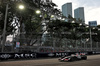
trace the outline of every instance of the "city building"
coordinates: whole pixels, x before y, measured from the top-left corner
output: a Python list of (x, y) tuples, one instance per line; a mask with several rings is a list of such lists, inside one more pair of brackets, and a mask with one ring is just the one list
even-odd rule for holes
[(89, 26), (97, 26), (97, 21), (90, 21), (88, 22)]
[(83, 23), (85, 22), (84, 11), (84, 7), (80, 7), (74, 10), (74, 18), (76, 18), (76, 20), (82, 20), (82, 24)]
[(72, 3), (64, 3), (66, 4), (62, 5), (62, 14), (67, 17), (68, 17), (68, 15), (72, 16)]

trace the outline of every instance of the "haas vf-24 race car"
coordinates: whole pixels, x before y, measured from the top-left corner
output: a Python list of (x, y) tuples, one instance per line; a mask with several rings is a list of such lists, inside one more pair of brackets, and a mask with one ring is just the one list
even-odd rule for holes
[(82, 60), (87, 60), (87, 56), (83, 53), (74, 53), (76, 54), (72, 54), (69, 56), (63, 56), (57, 60), (61, 61), (69, 61)]

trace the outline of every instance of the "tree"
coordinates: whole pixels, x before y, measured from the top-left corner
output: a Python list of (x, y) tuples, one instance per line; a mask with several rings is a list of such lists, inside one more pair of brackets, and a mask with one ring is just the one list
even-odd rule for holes
[[(42, 32), (41, 30), (42, 22), (41, 21), (45, 19), (48, 18), (50, 19), (50, 15), (49, 14), (53, 13), (50, 11), (52, 11), (56, 10), (52, 7), (56, 6), (54, 3), (50, 2), (45, 2), (42, 0), (29, 0), (31, 1), (25, 0), (23, 0), (17, 3), (22, 3), (26, 5), (27, 9), (26, 7), (25, 12), (24, 10), (21, 12), (17, 10), (15, 14), (18, 19), (19, 17), (19, 22), (23, 22), (25, 25), (25, 29), (26, 33), (25, 36), (28, 37), (28, 43), (30, 46), (30, 42), (31, 42), (34, 41), (35, 38), (35, 43), (38, 39), (37, 37), (39, 36), (40, 32)], [(38, 15), (34, 12), (38, 9), (41, 10), (41, 16), (43, 17), (40, 17), (40, 15)], [(47, 17), (45, 18), (44, 15), (47, 14)], [(34, 43), (34, 42), (31, 44), (33, 45)]]

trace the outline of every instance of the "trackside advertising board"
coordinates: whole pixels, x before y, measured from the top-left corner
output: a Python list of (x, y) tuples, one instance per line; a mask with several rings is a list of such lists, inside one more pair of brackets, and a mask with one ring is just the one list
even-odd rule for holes
[[(27, 58), (25, 59), (30, 58), (28, 59), (33, 58), (38, 58), (51, 57), (56, 57), (67, 56), (71, 54), (75, 53), (77, 52), (58, 52), (44, 53), (39, 53), (34, 52), (30, 53), (0, 53), (0, 60), (5, 59), (23, 59)], [(100, 54), (100, 52), (82, 52), (80, 53), (85, 53), (86, 55), (99, 54)]]
[(20, 42), (16, 42), (16, 47), (20, 47)]

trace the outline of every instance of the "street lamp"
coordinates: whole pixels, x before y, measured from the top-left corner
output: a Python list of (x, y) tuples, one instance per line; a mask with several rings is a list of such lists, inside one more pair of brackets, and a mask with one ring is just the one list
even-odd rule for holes
[(51, 18), (54, 18), (54, 15), (51, 15)]
[(81, 22), (79, 25), (82, 26)]
[(19, 9), (23, 10), (25, 8), (24, 5), (19, 5)]
[(72, 21), (72, 23), (75, 23), (75, 21)]
[(40, 10), (36, 10), (36, 14), (40, 14), (42, 12)]

